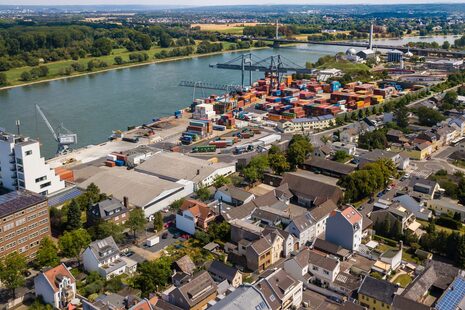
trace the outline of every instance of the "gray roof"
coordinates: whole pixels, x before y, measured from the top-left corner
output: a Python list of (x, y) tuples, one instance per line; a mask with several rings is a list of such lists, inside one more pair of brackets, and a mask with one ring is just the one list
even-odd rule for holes
[(300, 282), (293, 278), (286, 272), (282, 269), (280, 269), (258, 282), (259, 287), (262, 291), (270, 304), (272, 299), (270, 298), (271, 294), (267, 294), (261, 289), (267, 286), (276, 297), (280, 300), (282, 300), (288, 290), (296, 286)]
[(396, 285), (384, 280), (379, 280), (374, 278), (370, 276), (366, 276), (361, 285), (357, 293), (367, 296), (371, 297), (379, 301), (389, 305), (393, 303), (394, 296), (398, 289)]
[(311, 227), (315, 224), (315, 220), (310, 213), (309, 214), (308, 212), (304, 214), (294, 218), (292, 221), (297, 229), (301, 232), (305, 231)]
[(338, 266), (339, 262), (337, 259), (325, 256), (314, 251), (309, 251), (309, 263), (316, 266), (320, 267), (324, 269), (332, 271), (333, 270)]
[(95, 299), (95, 303), (97, 307), (100, 304), (105, 306), (109, 309), (122, 309), (126, 307), (125, 297), (114, 293), (109, 293), (111, 294), (103, 294), (99, 296)]
[(107, 237), (107, 238), (95, 241), (90, 244), (89, 247), (93, 253), (100, 262), (105, 260), (110, 257), (112, 257), (116, 255), (119, 255), (119, 249), (112, 236)]
[(176, 264), (181, 271), (187, 274), (193, 274), (194, 270), (195, 270), (196, 266), (192, 260), (189, 255), (185, 255), (173, 263)]
[(196, 183), (202, 182), (204, 179), (213, 174), (216, 170), (227, 167), (233, 166), (235, 164), (215, 163), (202, 159), (192, 157), (176, 152), (163, 152), (154, 155), (135, 168), (135, 170), (141, 172), (163, 178), (166, 178), (172, 180), (178, 180), (183, 179), (192, 181)]
[(375, 149), (373, 150), (360, 155), (359, 158), (368, 161), (376, 161), (384, 158), (391, 159), (397, 155), (397, 153), (383, 150), (379, 149)]
[(191, 307), (196, 305), (207, 297), (216, 292), (217, 287), (216, 284), (207, 271), (202, 271), (193, 278), (188, 282), (177, 288), (185, 300)]
[(244, 284), (235, 289), (235, 290), (222, 299), (217, 302), (212, 306), (208, 309), (215, 310), (247, 310), (251, 309), (270, 310), (272, 309), (266, 300), (264, 296), (260, 290), (253, 286), (249, 284)]
[(215, 260), (213, 260), (207, 270), (208, 272), (216, 275), (231, 282), (236, 276), (239, 272), (237, 269), (227, 265), (225, 263)]
[(329, 216), (330, 213), (338, 208), (336, 204), (333, 200), (328, 199), (328, 200), (318, 206), (311, 209), (310, 213), (315, 220), (318, 221), (325, 217)]
[(331, 198), (335, 203), (341, 198), (343, 194), (341, 189), (339, 187), (331, 185), (312, 179), (308, 176), (297, 173), (286, 173), (284, 176), (281, 184), (287, 183), (291, 192), (297, 196), (302, 196), (313, 201), (317, 205)]
[(307, 165), (318, 169), (327, 170), (340, 174), (345, 175), (349, 174), (355, 170), (354, 166), (349, 165), (335, 161), (324, 159), (318, 157), (314, 157), (310, 159), (305, 161), (305, 165)]
[(219, 188), (218, 191), (220, 191), (232, 197), (233, 199), (238, 200), (243, 202), (244, 201), (253, 195), (253, 194), (250, 193), (244, 190), (233, 185), (226, 185), (224, 186)]
[(399, 295), (396, 295), (394, 298), (393, 309), (396, 310), (406, 310), (404, 309), (413, 310), (427, 310), (432, 309), (428, 306), (420, 303), (409, 299)]
[(5, 217), (38, 204), (47, 201), (47, 197), (27, 191), (14, 191), (0, 196), (0, 217)]
[(112, 197), (97, 203), (91, 206), (89, 211), (95, 216), (99, 218), (104, 219), (117, 216), (124, 213), (128, 212), (128, 209), (124, 206), (122, 202)]

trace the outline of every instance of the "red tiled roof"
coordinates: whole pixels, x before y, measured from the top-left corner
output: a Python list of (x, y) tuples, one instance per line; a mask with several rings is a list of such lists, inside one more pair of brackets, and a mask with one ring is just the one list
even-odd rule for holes
[(353, 225), (356, 223), (357, 223), (362, 220), (362, 217), (360, 213), (352, 207), (349, 207), (345, 209), (340, 213)]
[(55, 282), (57, 276), (65, 276), (71, 279), (71, 283), (75, 283), (75, 279), (68, 269), (66, 267), (63, 263), (61, 265), (46, 271), (43, 273), (44, 275), (48, 280), (51, 285), (51, 286), (55, 292), (56, 292), (60, 291), (56, 284), (56, 280)]

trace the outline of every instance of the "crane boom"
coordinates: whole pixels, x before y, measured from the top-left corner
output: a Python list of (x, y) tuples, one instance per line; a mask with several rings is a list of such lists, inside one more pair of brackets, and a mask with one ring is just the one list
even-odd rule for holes
[(50, 123), (46, 117), (42, 110), (38, 104), (36, 104), (36, 109), (40, 115), (51, 132), (56, 141), (59, 141), (58, 136)]

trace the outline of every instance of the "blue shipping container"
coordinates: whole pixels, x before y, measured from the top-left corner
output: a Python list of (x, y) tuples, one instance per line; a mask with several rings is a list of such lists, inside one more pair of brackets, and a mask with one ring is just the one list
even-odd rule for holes
[(122, 160), (116, 160), (115, 162), (116, 166), (124, 166), (125, 162)]

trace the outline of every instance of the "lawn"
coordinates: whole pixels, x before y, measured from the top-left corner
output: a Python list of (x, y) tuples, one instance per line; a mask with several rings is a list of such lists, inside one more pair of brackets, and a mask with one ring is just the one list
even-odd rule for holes
[(197, 27), (199, 27), (201, 31), (217, 32), (229, 34), (242, 35), (243, 33), (243, 29), (247, 26), (254, 26), (258, 24), (256, 23), (233, 23), (229, 24), (192, 24), (191, 26), (192, 28)]
[[(414, 263), (418, 263), (418, 259), (413, 255), (409, 253), (408, 252), (408, 248), (406, 248), (405, 245), (402, 254), (402, 259), (408, 262)], [(383, 253), (389, 250), (396, 250), (396, 248), (382, 243), (379, 243), (378, 247), (375, 249), (377, 250), (382, 253)]]
[[(437, 231), (444, 231), (447, 233), (460, 232), (461, 234), (465, 234), (465, 229), (463, 226), (461, 230), (454, 230), (450, 228), (442, 226), (441, 226), (436, 223), (435, 226)], [(420, 223), (423, 227), (424, 228), (428, 227), (429, 223), (429, 222), (422, 220), (416, 219), (416, 221)]]
[(393, 283), (397, 284), (404, 288), (408, 286), (408, 285), (412, 280), (411, 276), (410, 276), (407, 274), (401, 274), (393, 279), (392, 282)]

